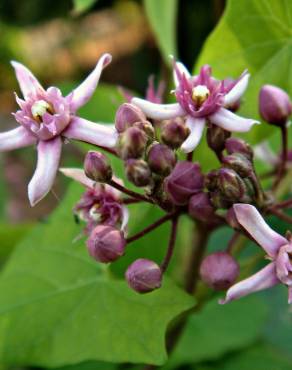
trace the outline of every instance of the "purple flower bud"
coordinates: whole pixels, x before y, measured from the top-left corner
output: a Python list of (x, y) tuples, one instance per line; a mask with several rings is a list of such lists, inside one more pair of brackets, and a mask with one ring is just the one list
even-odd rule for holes
[(123, 132), (130, 127), (132, 127), (134, 123), (146, 121), (146, 117), (142, 111), (141, 109), (134, 105), (129, 103), (123, 103), (118, 109), (116, 113), (115, 122), (115, 126), (118, 132), (121, 133)]
[(162, 272), (159, 266), (154, 262), (150, 260), (146, 259), (138, 259), (131, 264), (128, 268), (125, 275), (128, 285), (134, 290), (139, 293), (145, 293), (153, 291), (161, 286), (162, 278)]
[(212, 218), (215, 222), (217, 220), (217, 216), (215, 214), (215, 210), (211, 202), (210, 201), (209, 196), (207, 193), (201, 192), (200, 193), (193, 195), (190, 199), (188, 207), (188, 212), (191, 217), (198, 220), (212, 223)]
[(245, 178), (249, 176), (253, 173), (253, 166), (249, 159), (246, 156), (239, 153), (234, 153), (224, 157), (222, 163), (223, 163), (225, 167), (232, 169), (236, 172), (243, 178)]
[(188, 202), (191, 196), (201, 191), (202, 191), (204, 183), (204, 177), (201, 172), (199, 164), (186, 161), (179, 161), (176, 165), (170, 175), (166, 178), (164, 183), (165, 189), (170, 198), (175, 205), (186, 205)]
[(205, 184), (206, 188), (210, 191), (215, 191), (218, 187), (218, 171), (216, 170), (211, 170), (205, 177)]
[(230, 154), (239, 153), (246, 156), (248, 159), (252, 160), (253, 156), (253, 150), (250, 145), (243, 140), (238, 138), (234, 138), (232, 137), (228, 139), (227, 139), (225, 143), (225, 147), (229, 155)]
[(153, 141), (155, 135), (155, 131), (153, 125), (148, 121), (140, 121), (142, 122), (137, 122), (133, 124), (133, 127), (136, 127), (145, 132), (148, 137), (148, 139)]
[(97, 182), (108, 182), (112, 177), (113, 172), (107, 157), (103, 154), (99, 152), (93, 151), (89, 151), (86, 156), (85, 158), (84, 165), (84, 170), (87, 177)]
[(128, 159), (125, 166), (126, 171), (126, 175), (129, 181), (130, 181), (134, 184), (139, 187), (149, 186), (152, 182), (152, 175), (150, 169), (148, 165), (144, 160), (134, 159)]
[(167, 146), (163, 144), (155, 144), (150, 147), (150, 148), (148, 152), (147, 159), (149, 166), (153, 172), (162, 176), (167, 176), (171, 171), (175, 165), (176, 161), (176, 156), (173, 150), (171, 149)]
[(87, 241), (87, 245), (88, 251), (91, 257), (100, 262), (107, 263), (115, 261), (123, 255), (125, 250), (126, 242), (123, 232), (111, 226), (97, 225), (92, 231)]
[(210, 192), (210, 200), (213, 205), (216, 209), (226, 209), (232, 206), (232, 201), (229, 201), (231, 200), (225, 198), (223, 194), (218, 190), (217, 190)]
[(178, 117), (177, 118), (170, 120), (166, 120), (162, 122), (161, 133), (161, 139), (165, 144), (174, 149), (179, 148), (184, 141), (185, 141), (189, 134), (189, 130), (185, 124), (184, 120), (182, 118)]
[(271, 124), (281, 126), (285, 125), (292, 111), (292, 106), (290, 98), (288, 94), (283, 90), (275, 86), (271, 85), (265, 85), (260, 89), (259, 100), (259, 108), (262, 118)]
[(205, 257), (201, 265), (200, 270), (201, 279), (210, 287), (215, 290), (225, 290), (229, 288), (235, 281), (239, 274), (239, 266), (236, 260), (229, 254), (225, 252), (215, 252)]
[(227, 222), (233, 229), (237, 230), (241, 230), (241, 227), (238, 221), (233, 207), (232, 207), (227, 211), (226, 216), (226, 220)]
[(225, 146), (225, 141), (230, 137), (231, 133), (232, 132), (227, 131), (216, 125), (212, 125), (208, 127), (207, 132), (207, 142), (209, 147), (216, 152), (220, 152), (224, 150)]
[(225, 168), (221, 168), (218, 172), (218, 185), (221, 192), (224, 197), (228, 200), (234, 202), (240, 201), (246, 193), (247, 190), (244, 182), (241, 178), (234, 170)]
[(147, 145), (148, 139), (147, 135), (143, 131), (136, 127), (130, 127), (119, 136), (118, 147), (117, 149), (120, 156), (124, 160), (133, 158), (137, 158), (142, 157), (145, 151)]

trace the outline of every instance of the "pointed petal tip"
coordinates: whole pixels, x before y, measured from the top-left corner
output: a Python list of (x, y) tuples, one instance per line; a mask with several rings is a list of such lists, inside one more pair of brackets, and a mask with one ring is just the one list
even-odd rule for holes
[(103, 61), (103, 67), (105, 67), (111, 63), (112, 59), (112, 55), (108, 53), (104, 53), (101, 57), (101, 58)]

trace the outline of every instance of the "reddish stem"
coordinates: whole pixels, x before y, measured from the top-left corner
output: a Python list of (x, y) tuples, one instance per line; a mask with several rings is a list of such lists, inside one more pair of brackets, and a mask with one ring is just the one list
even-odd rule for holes
[(278, 217), (280, 219), (290, 224), (292, 224), (292, 217), (286, 214), (279, 210), (275, 209), (269, 209), (269, 212), (274, 215)]
[(167, 250), (167, 252), (160, 266), (163, 273), (166, 271), (172, 257), (174, 250), (177, 232), (178, 219), (178, 215), (176, 215), (172, 220), (172, 225), (170, 238)]
[(153, 201), (149, 198), (141, 194), (135, 192), (131, 190), (126, 188), (113, 180), (111, 180), (107, 183), (111, 186), (135, 199), (153, 204)]
[(286, 166), (288, 158), (288, 132), (286, 124), (285, 126), (281, 126), (282, 149), (281, 163), (280, 164), (276, 179), (273, 185), (273, 190), (275, 190), (278, 186), (282, 179), (284, 174), (285, 174)]

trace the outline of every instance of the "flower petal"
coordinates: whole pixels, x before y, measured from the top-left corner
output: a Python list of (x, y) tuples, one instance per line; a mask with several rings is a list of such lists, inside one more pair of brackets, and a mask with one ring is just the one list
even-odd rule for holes
[(194, 118), (190, 116), (188, 116), (186, 120), (186, 124), (189, 129), (190, 129), (190, 133), (188, 137), (183, 143), (181, 146), (181, 150), (186, 153), (192, 152), (200, 142), (203, 132), (205, 124), (205, 119), (201, 118)]
[(224, 108), (220, 108), (217, 112), (209, 116), (209, 118), (210, 122), (219, 126), (228, 131), (235, 132), (245, 132), (249, 131), (254, 124), (258, 124), (261, 122), (256, 121), (256, 120), (244, 118), (239, 116)]
[(82, 106), (87, 103), (93, 94), (98, 84), (101, 74), (102, 70), (110, 63), (112, 59), (111, 55), (106, 53), (101, 56), (95, 68), (83, 82), (66, 97), (70, 100), (70, 106), (72, 111), (74, 112)]
[(127, 227), (129, 219), (129, 211), (127, 207), (126, 206), (122, 206), (122, 219), (121, 230), (125, 232), (126, 235), (127, 233)]
[(114, 147), (117, 143), (118, 135), (116, 129), (112, 125), (100, 124), (96, 123), (83, 119), (79, 117), (73, 117), (67, 129), (63, 131), (62, 135), (70, 139), (74, 139), (82, 141), (99, 146), (110, 148)]
[(25, 147), (31, 145), (36, 144), (37, 140), (35, 136), (31, 134), (28, 130), (21, 126), (17, 128), (12, 130), (1, 133), (0, 134), (0, 151), (7, 151), (11, 150)]
[(30, 95), (35, 95), (40, 92), (44, 92), (43, 88), (39, 82), (29, 69), (22, 64), (18, 62), (14, 61), (11, 61), (12, 66), (14, 67), (17, 79), (22, 93), (25, 99)]
[(229, 106), (230, 106), (238, 101), (244, 93), (247, 88), (250, 76), (250, 74), (246, 73), (238, 80), (238, 81), (229, 92), (225, 95), (224, 100), (224, 106), (228, 107)]
[(179, 76), (178, 78), (178, 73), (181, 75), (185, 75), (185, 76), (187, 79), (191, 77), (191, 75), (187, 69), (184, 65), (184, 64), (180, 62), (176, 62), (174, 66), (173, 75), (173, 76), (175, 87), (178, 87), (180, 83)]
[(83, 169), (73, 168), (60, 168), (59, 171), (63, 173), (66, 176), (78, 182), (86, 187), (93, 189), (95, 186), (95, 182), (87, 177)]
[(62, 140), (60, 136), (48, 141), (40, 141), (37, 148), (38, 152), (37, 166), (34, 174), (28, 186), (28, 196), (32, 207), (33, 206), (46, 196), (51, 189), (54, 182), (60, 159), (62, 146)]
[(248, 278), (234, 285), (227, 291), (225, 299), (219, 301), (220, 304), (224, 304), (236, 299), (238, 299), (249, 294), (272, 287), (280, 282), (277, 278), (275, 270), (275, 264), (272, 262), (255, 274)]
[(153, 103), (143, 99), (137, 98), (132, 98), (131, 103), (135, 105), (141, 109), (145, 114), (146, 116), (150, 118), (159, 120), (175, 118), (176, 117), (185, 115), (185, 111), (182, 108), (179, 103), (169, 104), (159, 104)]
[(279, 234), (270, 228), (256, 208), (254, 206), (247, 204), (235, 204), (233, 207), (238, 221), (246, 230), (252, 237), (266, 252), (270, 257), (274, 258), (277, 254), (280, 247), (288, 243), (287, 239), (283, 237)]

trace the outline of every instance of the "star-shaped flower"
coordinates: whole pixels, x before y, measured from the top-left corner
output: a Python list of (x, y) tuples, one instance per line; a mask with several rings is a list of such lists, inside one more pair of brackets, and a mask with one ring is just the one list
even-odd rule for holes
[(42, 87), (34, 75), (23, 65), (17, 62), (12, 62), (24, 99), (20, 99), (16, 94), (16, 100), (20, 108), (14, 115), (20, 127), (0, 134), (0, 151), (7, 151), (32, 145), (37, 145), (38, 158), (35, 172), (28, 186), (28, 196), (32, 207), (47, 195), (52, 187), (60, 161), (62, 144), (64, 138), (80, 140), (99, 146), (111, 148), (115, 146), (117, 139), (117, 132), (112, 126), (99, 124), (80, 118), (75, 114), (78, 109), (88, 102), (96, 88), (102, 71), (111, 61), (111, 56), (107, 54), (102, 55), (95, 68), (85, 80), (67, 96), (63, 97), (59, 89), (55, 87), (50, 87), (46, 90)]
[(158, 120), (170, 119), (178, 116), (182, 116), (186, 117), (186, 125), (190, 129), (190, 133), (188, 137), (181, 146), (182, 150), (187, 153), (193, 151), (200, 141), (203, 133), (204, 126), (208, 122), (221, 127), (227, 131), (240, 132), (244, 132), (249, 131), (252, 126), (258, 122), (254, 120), (241, 117), (228, 110), (238, 102), (247, 87), (249, 78), (249, 74), (244, 72), (238, 80), (232, 82), (228, 79), (220, 81), (211, 76), (211, 69), (208, 65), (204, 65), (201, 69), (199, 75), (193, 76), (189, 73), (184, 65), (177, 61), (174, 65), (174, 75), (175, 89), (174, 91), (177, 103), (171, 104), (156, 104), (140, 98), (133, 98), (132, 103), (141, 108), (147, 117)]
[(288, 238), (282, 236), (270, 228), (254, 206), (247, 204), (236, 204), (233, 206), (238, 221), (241, 225), (251, 236), (265, 251), (267, 254), (267, 258), (272, 261), (257, 273), (246, 279), (234, 285), (227, 291), (226, 298), (219, 302), (223, 304), (247, 295), (254, 292), (269, 288), (277, 284), (282, 283), (288, 287), (288, 303), (292, 303), (292, 241)]

